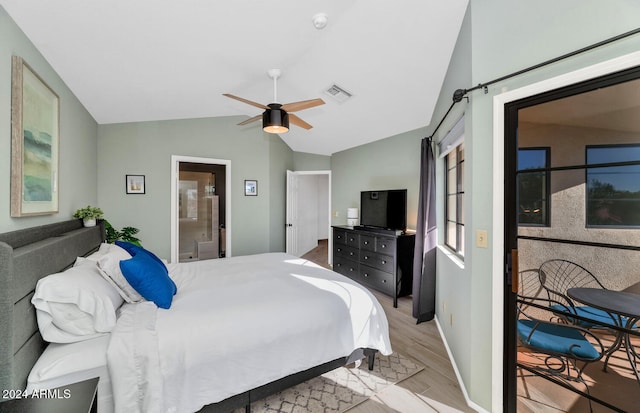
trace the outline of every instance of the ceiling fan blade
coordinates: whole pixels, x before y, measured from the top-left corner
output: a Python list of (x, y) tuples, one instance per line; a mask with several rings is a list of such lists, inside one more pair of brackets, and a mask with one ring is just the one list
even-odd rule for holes
[(225, 92), (224, 96), (234, 99), (253, 106), (256, 107), (263, 109), (267, 109), (269, 108), (265, 105), (255, 102), (230, 94), (226, 94)]
[(236, 125), (245, 125), (258, 120), (261, 119), (262, 119), (262, 114), (258, 115), (257, 115), (239, 123)]
[(284, 104), (281, 108), (288, 112), (293, 112), (302, 110), (306, 109), (325, 104), (323, 100), (319, 98), (315, 99)]
[(300, 118), (294, 114), (289, 114), (289, 119), (290, 123), (294, 123), (293, 124), (308, 130), (312, 128), (312, 125), (311, 125)]

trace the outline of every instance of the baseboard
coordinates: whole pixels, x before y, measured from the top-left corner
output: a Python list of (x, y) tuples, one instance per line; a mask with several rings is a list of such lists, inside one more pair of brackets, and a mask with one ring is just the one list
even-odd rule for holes
[(440, 324), (437, 315), (434, 318), (437, 328), (446, 350), (450, 361), (454, 370), (455, 375), (461, 389), (466, 402), (469, 407), (480, 413), (489, 413), (489, 411), (478, 405), (469, 398), (468, 393), (457, 366)]

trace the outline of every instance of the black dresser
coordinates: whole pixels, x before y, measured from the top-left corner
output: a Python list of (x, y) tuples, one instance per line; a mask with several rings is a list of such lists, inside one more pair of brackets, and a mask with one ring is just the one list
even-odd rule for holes
[(348, 277), (365, 286), (379, 291), (393, 297), (393, 305), (397, 308), (397, 297), (411, 294), (412, 284), (413, 259), (415, 240), (415, 234), (402, 234), (398, 235), (391, 231), (382, 231), (367, 230), (346, 226), (333, 226), (333, 270)]

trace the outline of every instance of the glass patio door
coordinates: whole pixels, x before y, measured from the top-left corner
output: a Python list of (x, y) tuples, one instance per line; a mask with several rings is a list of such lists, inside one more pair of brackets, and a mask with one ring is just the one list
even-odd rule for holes
[[(558, 367), (557, 362), (520, 345), (515, 334), (516, 302), (512, 277), (533, 275), (540, 285), (530, 291), (544, 298), (550, 297), (542, 285), (550, 284), (552, 264), (570, 262), (585, 269), (602, 284), (603, 289), (640, 294), (640, 214), (640, 85), (640, 70), (636, 68), (511, 103), (505, 107), (505, 178), (505, 263), (511, 272), (505, 282), (505, 411), (539, 411), (550, 408), (554, 411), (589, 411), (589, 396), (595, 400), (591, 403), (594, 412), (633, 411), (640, 406), (639, 381), (632, 367), (640, 361), (622, 347), (614, 348), (621, 332), (596, 326), (588, 327), (611, 353), (604, 372), (605, 358), (587, 367), (584, 374), (585, 384), (563, 379), (560, 374), (550, 374), (549, 366)], [(626, 344), (633, 349), (640, 349), (640, 336), (632, 332)], [(571, 286), (569, 271), (559, 274), (565, 294)]]

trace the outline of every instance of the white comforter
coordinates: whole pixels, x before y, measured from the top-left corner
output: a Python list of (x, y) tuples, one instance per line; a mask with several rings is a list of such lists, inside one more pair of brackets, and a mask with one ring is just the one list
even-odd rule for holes
[(107, 356), (117, 412), (189, 412), (288, 375), (349, 354), (357, 348), (375, 348), (385, 355), (392, 354), (385, 312), (373, 295), (358, 284), (343, 276), (282, 252), (169, 265), (170, 274), (179, 289), (169, 310), (158, 309), (153, 303), (125, 304), (112, 335)]

